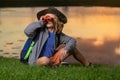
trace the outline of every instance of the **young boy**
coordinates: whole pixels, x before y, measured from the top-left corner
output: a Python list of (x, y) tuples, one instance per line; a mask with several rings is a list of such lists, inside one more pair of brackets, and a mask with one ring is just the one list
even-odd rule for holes
[(62, 30), (64, 26), (65, 23), (67, 23), (67, 19), (65, 15), (61, 12), (55, 8), (51, 7), (49, 8), (48, 8), (38, 12), (37, 15), (38, 21), (36, 22), (34, 22), (28, 25), (24, 32), (28, 37), (32, 39), (36, 39), (35, 45), (33, 46), (32, 51), (29, 57), (28, 62), (31, 65), (50, 65), (48, 64), (56, 65), (60, 64), (62, 61), (70, 55), (73, 55), (75, 59), (76, 59), (84, 65), (87, 66), (91, 65), (90, 64), (82, 55), (78, 50), (76, 47), (76, 40), (73, 38), (69, 36), (68, 36), (62, 32)]

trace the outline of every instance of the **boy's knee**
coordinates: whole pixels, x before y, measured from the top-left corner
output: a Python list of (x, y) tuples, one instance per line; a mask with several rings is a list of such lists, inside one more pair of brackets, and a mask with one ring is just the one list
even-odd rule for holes
[(36, 60), (38, 61), (36, 62), (38, 66), (39, 65), (48, 65), (50, 60), (48, 60), (50, 59), (46, 57), (42, 57)]

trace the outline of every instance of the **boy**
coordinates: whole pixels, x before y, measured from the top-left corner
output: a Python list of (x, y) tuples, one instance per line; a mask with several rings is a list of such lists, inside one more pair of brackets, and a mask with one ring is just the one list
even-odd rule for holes
[(90, 64), (82, 55), (78, 50), (76, 47), (76, 40), (73, 38), (69, 36), (68, 36), (62, 32), (62, 30), (64, 26), (65, 23), (67, 23), (67, 19), (65, 15), (61, 12), (55, 8), (51, 7), (53, 8), (49, 7), (51, 8), (45, 9), (43, 10), (38, 12), (37, 15), (38, 21), (36, 22), (34, 22), (28, 25), (26, 29), (24, 31), (27, 36), (32, 39), (34, 39), (36, 40), (35, 44), (32, 49), (32, 51), (29, 57), (28, 62), (31, 65), (50, 65), (48, 64), (56, 65), (60, 64), (62, 61), (70, 55), (73, 55), (75, 59), (76, 59), (82, 63), (83, 65), (87, 66), (91, 65)]

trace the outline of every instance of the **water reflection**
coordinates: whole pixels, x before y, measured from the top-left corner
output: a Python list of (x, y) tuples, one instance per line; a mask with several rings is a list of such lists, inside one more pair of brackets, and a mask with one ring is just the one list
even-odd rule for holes
[[(111, 46), (115, 44), (115, 46), (113, 47), (111, 47), (112, 53), (110, 53), (111, 54), (120, 54), (120, 28), (119, 24), (120, 20), (120, 8), (114, 7), (115, 8), (109, 7), (56, 7), (60, 10), (68, 17), (68, 23), (66, 24), (65, 25), (63, 32), (76, 38), (81, 38), (79, 39), (81, 40), (77, 39), (78, 43), (82, 44), (83, 40), (85, 42), (84, 46), (77, 46), (84, 50), (82, 51), (86, 53), (88, 52), (92, 54), (93, 55), (97, 54), (95, 55), (97, 56), (100, 52), (99, 50), (94, 52), (96, 54), (93, 54), (91, 53), (94, 51), (91, 51), (98, 47), (103, 50), (101, 50), (105, 54), (109, 54), (109, 47), (108, 48), (108, 44), (105, 43), (115, 42)], [(0, 11), (0, 45), (1, 43), (0, 50), (0, 55), (11, 56), (12, 56), (12, 53), (19, 53), (22, 48), (25, 41), (27, 37), (24, 34), (24, 28), (30, 23), (34, 21), (37, 21), (36, 14), (39, 10), (45, 9), (47, 7), (32, 7), (30, 8), (1, 8)], [(105, 49), (107, 51), (105, 52), (103, 51), (105, 45), (107, 45)], [(87, 56), (91, 57), (90, 54), (84, 54)], [(90, 44), (93, 46), (91, 48), (89, 45)], [(13, 54), (16, 56), (18, 56), (18, 54)], [(8, 53), (10, 54), (5, 54), (3, 53)], [(8, 43), (12, 43), (13, 44), (8, 44)], [(86, 46), (88, 47), (86, 50)], [(87, 45), (86, 43), (88, 43), (89, 44)], [(90, 50), (88, 49), (90, 47)], [(102, 57), (101, 55), (100, 59)], [(116, 58), (116, 56), (113, 57)], [(89, 58), (92, 59), (94, 58)]]

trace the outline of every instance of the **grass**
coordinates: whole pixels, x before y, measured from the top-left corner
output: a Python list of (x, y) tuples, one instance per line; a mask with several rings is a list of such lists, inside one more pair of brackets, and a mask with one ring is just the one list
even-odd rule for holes
[(47, 67), (43, 66), (31, 66), (20, 63), (18, 59), (10, 58), (6, 58), (0, 57), (0, 80), (120, 80), (120, 74), (119, 76), (120, 71), (120, 67), (118, 66), (114, 66), (100, 65), (96, 65), (93, 67), (85, 67), (79, 64), (72, 64), (68, 66), (61, 66), (54, 68)]

